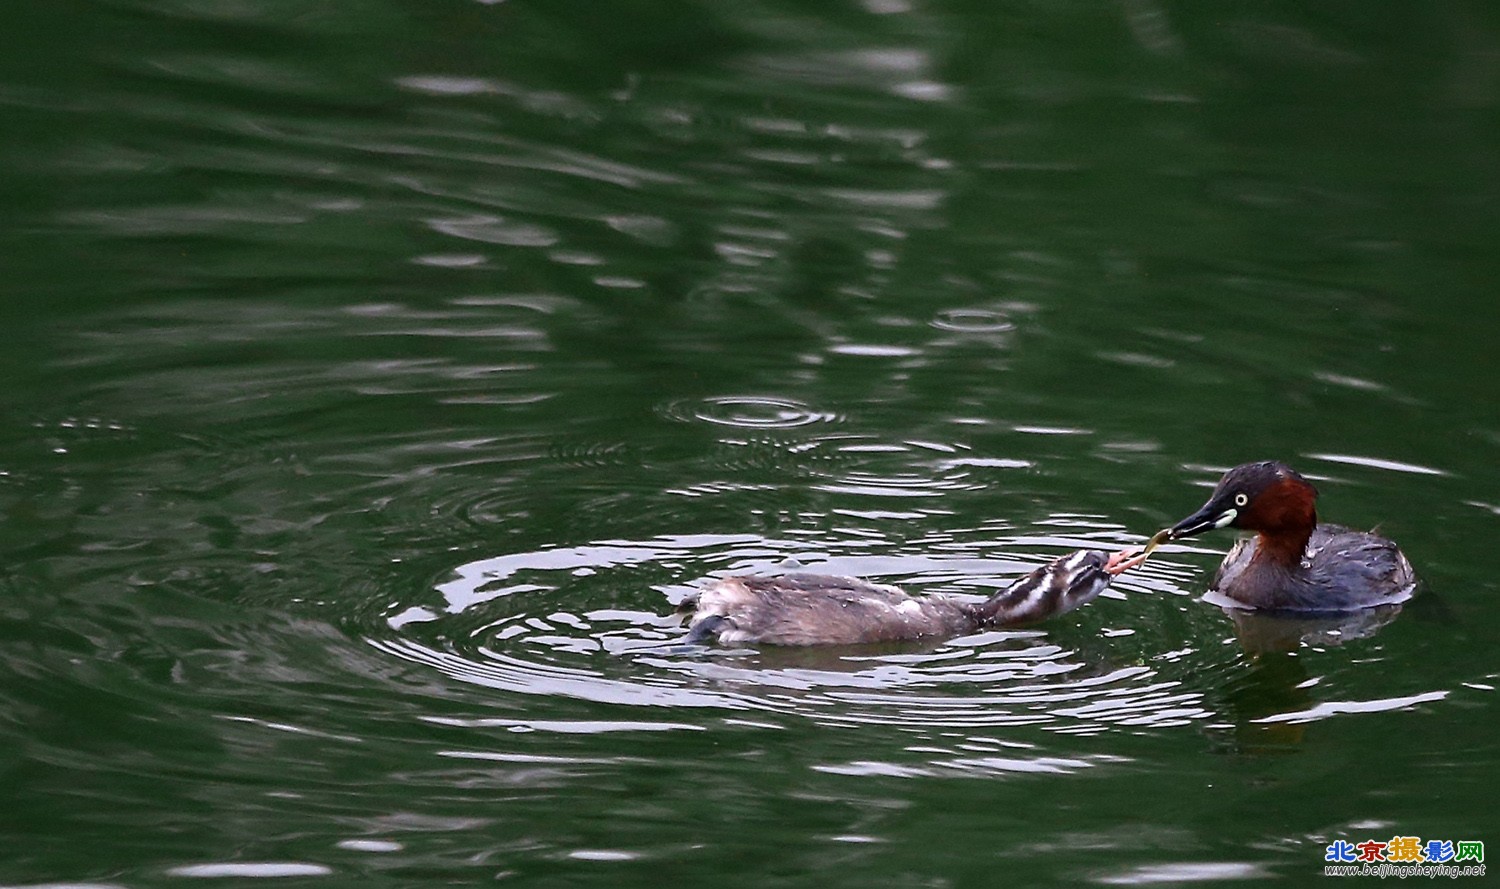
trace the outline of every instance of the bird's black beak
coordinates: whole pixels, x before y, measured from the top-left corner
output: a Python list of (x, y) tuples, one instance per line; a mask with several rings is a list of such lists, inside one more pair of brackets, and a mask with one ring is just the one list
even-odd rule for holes
[(1194, 536), (1216, 528), (1222, 528), (1232, 523), (1238, 516), (1237, 510), (1231, 507), (1226, 508), (1215, 500), (1211, 500), (1199, 510), (1171, 527), (1169, 539), (1176, 540)]

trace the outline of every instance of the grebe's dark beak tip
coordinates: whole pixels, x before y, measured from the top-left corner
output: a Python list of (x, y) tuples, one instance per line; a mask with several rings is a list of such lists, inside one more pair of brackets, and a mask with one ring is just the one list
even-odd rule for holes
[(1166, 540), (1173, 541), (1196, 536), (1209, 530), (1222, 527), (1234, 518), (1232, 511), (1227, 513), (1218, 509), (1210, 504), (1172, 526)]

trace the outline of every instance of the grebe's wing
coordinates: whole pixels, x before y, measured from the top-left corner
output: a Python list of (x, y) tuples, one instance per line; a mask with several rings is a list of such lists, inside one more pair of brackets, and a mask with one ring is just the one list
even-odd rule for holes
[(715, 638), (724, 643), (746, 642), (793, 646), (897, 641), (964, 632), (975, 626), (966, 609), (942, 596), (911, 597), (895, 587), (844, 576), (799, 574), (770, 577), (726, 577), (701, 592), (688, 637), (695, 642)]
[(828, 596), (844, 601), (878, 601), (896, 606), (912, 597), (894, 585), (875, 583), (853, 576), (794, 573), (780, 576), (760, 576), (735, 578), (753, 592), (767, 597), (784, 600), (804, 596)]

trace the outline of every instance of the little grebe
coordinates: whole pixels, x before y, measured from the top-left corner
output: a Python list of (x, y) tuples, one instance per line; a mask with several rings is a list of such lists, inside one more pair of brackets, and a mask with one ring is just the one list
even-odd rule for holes
[(903, 641), (961, 635), (982, 629), (1031, 623), (1072, 610), (1096, 598), (1119, 572), (1133, 566), (1123, 553), (1081, 550), (1060, 558), (1036, 570), (984, 602), (973, 603), (939, 595), (912, 598), (897, 587), (841, 576), (796, 574), (774, 577), (729, 577), (716, 582), (680, 606), (691, 613), (687, 642), (755, 643), (790, 646), (829, 645)]
[(1223, 475), (1206, 505), (1168, 530), (1166, 539), (1177, 540), (1227, 526), (1258, 532), (1255, 537), (1240, 540), (1223, 559), (1211, 587), (1227, 601), (1218, 602), (1243, 608), (1304, 611), (1347, 611), (1403, 601), (1411, 597), (1417, 581), (1410, 563), (1392, 541), (1371, 533), (1318, 522), (1314, 505), (1318, 492), (1306, 479), (1280, 461), (1241, 465)]

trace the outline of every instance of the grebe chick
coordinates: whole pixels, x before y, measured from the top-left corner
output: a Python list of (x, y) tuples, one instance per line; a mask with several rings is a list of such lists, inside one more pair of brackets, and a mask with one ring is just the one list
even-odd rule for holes
[(687, 642), (755, 643), (788, 646), (832, 645), (900, 641), (956, 636), (987, 628), (1028, 624), (1070, 611), (1096, 598), (1125, 566), (1127, 553), (1079, 550), (1040, 568), (985, 601), (973, 603), (942, 595), (912, 597), (898, 588), (850, 577), (809, 574), (762, 577), (740, 576), (721, 579), (684, 603), (682, 609), (691, 611)]
[(1393, 542), (1376, 534), (1318, 522), (1314, 504), (1319, 492), (1305, 478), (1280, 461), (1241, 465), (1224, 474), (1205, 506), (1170, 528), (1169, 540), (1183, 539), (1226, 526), (1257, 532), (1256, 536), (1240, 540), (1225, 557), (1211, 585), (1219, 604), (1243, 608), (1303, 611), (1348, 611), (1404, 601), (1413, 594), (1417, 582), (1412, 566)]

